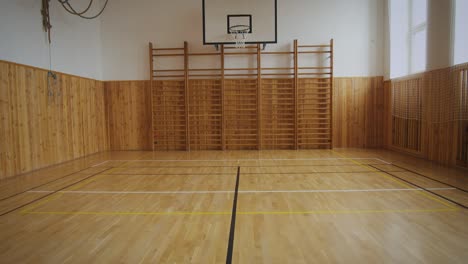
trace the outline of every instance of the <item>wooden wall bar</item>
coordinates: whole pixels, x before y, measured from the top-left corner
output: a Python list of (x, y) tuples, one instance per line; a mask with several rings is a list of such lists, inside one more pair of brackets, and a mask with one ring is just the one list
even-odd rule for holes
[(217, 150), (222, 149), (222, 128), (223, 124), (222, 115), (222, 103), (221, 80), (189, 80), (189, 110), (190, 116), (189, 124), (190, 142), (191, 150), (199, 150), (203, 149), (210, 150)]
[(149, 81), (106, 81), (104, 85), (106, 93), (106, 110), (108, 117), (109, 139), (109, 150), (152, 150), (151, 133), (151, 87)]
[(262, 79), (262, 89), (261, 87), (262, 96), (261, 117), (263, 122), (261, 124), (262, 130), (261, 145), (263, 149), (295, 149), (295, 98), (294, 79)]
[(225, 146), (227, 150), (251, 149), (253, 150), (258, 148), (258, 130), (259, 120), (257, 115), (258, 109), (257, 86), (258, 84), (256, 79), (226, 79), (224, 86), (224, 118)]
[(49, 77), (46, 70), (0, 60), (0, 179), (27, 172), (40, 168), (81, 157), (108, 149), (107, 125), (105, 112), (105, 96), (103, 84), (99, 81), (58, 73), (56, 81)]
[[(258, 44), (235, 50), (231, 47), (220, 46), (221, 51), (205, 53), (189, 53), (187, 41), (182, 48), (154, 48), (152, 43), (149, 44), (150, 80), (152, 84), (154, 149), (174, 150), (211, 149), (299, 149), (332, 148), (332, 127), (333, 41), (328, 45), (300, 45), (294, 40), (294, 52), (263, 52)], [(217, 56), (221, 58), (221, 67), (209, 69), (188, 69), (189, 59), (194, 56)], [(263, 56), (291, 56), (295, 67), (269, 68), (261, 68), (261, 58)], [(251, 63), (256, 62), (256, 67), (225, 68), (225, 60), (238, 55), (252, 57)], [(169, 57), (184, 57), (183, 66), (164, 69), (158, 60), (160, 56)]]

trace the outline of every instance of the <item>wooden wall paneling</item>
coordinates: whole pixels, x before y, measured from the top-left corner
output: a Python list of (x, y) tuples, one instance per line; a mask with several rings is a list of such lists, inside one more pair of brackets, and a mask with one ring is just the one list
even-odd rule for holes
[(110, 150), (152, 150), (151, 115), (151, 85), (150, 81), (124, 81), (122, 82), (114, 81), (105, 82), (107, 111), (109, 115), (110, 145)]
[[(333, 121), (334, 130), (333, 139), (334, 147), (346, 147), (348, 140), (348, 105), (349, 101), (346, 100), (348, 91), (349, 89), (344, 89), (343, 86), (351, 87), (351, 80), (342, 78), (338, 79), (338, 81), (335, 77), (334, 84), (334, 88), (333, 97), (334, 95), (333, 103), (334, 101), (333, 108), (334, 117)], [(343, 83), (348, 82), (348, 85)]]
[(459, 117), (458, 124), (457, 163), (459, 165), (466, 167), (468, 167), (468, 65), (456, 71), (454, 76), (456, 81), (454, 82), (459, 92), (459, 96), (458, 106), (459, 110), (458, 117)]
[[(466, 104), (461, 103), (460, 71), (468, 68), (468, 63), (447, 68), (435, 70), (408, 77), (404, 79), (392, 80), (390, 84), (393, 88), (390, 95), (392, 102), (392, 107), (391, 112), (386, 111), (386, 115), (392, 117), (392, 125), (387, 127), (385, 133), (391, 136), (392, 140), (389, 148), (398, 151), (410, 153), (418, 156), (424, 158), (448, 165), (455, 165), (457, 162), (457, 151), (461, 148), (460, 135), (460, 126), (461, 122), (460, 112), (463, 107), (467, 108)], [(419, 112), (412, 107), (414, 104), (413, 99), (417, 94), (421, 99), (420, 109), (421, 115), (421, 121), (417, 122), (413, 117), (405, 118), (394, 114), (401, 105), (410, 106), (409, 113)]]
[(1, 88), (0, 99), (2, 111), (1, 116), (1, 126), (2, 136), (0, 140), (2, 147), (0, 151), (1, 164), (0, 179), (27, 172), (80, 157), (101, 151), (107, 150), (105, 112), (102, 108), (98, 110), (98, 102), (104, 102), (104, 94), (98, 81), (60, 73), (56, 73), (56, 79), (49, 77), (47, 70), (9, 62), (0, 61), (0, 72)]
[(391, 88), (391, 82), (386, 80), (383, 84), (383, 98), (384, 102), (383, 109), (383, 132), (382, 130), (383, 135), (383, 139), (382, 146), (388, 149), (391, 145), (392, 131), (392, 110), (391, 101), (392, 97)]
[(32, 70), (31, 68), (21, 67), (17, 67), (15, 64), (14, 69), (16, 73), (16, 93), (12, 99), (16, 101), (16, 108), (14, 112), (13, 111), (14, 119), (18, 122), (14, 125), (17, 125), (18, 141), (17, 149), (16, 150), (19, 155), (18, 157), (20, 160), (20, 172), (25, 172), (33, 168), (31, 157), (30, 119), (28, 115), (28, 107), (33, 107), (27, 103), (28, 95), (28, 91), (30, 87), (32, 80), (31, 74)]
[[(31, 151), (31, 167), (34, 168), (40, 167), (40, 164), (47, 163), (48, 158), (56, 160), (60, 163), (60, 159), (57, 160), (57, 156), (54, 150), (58, 150), (58, 146), (51, 148), (52, 140), (57, 139), (52, 134), (57, 123), (56, 120), (52, 120), (53, 114), (52, 116), (53, 111), (47, 111), (52, 110), (55, 105), (51, 103), (49, 108), (48, 104), (54, 97), (48, 98), (46, 89), (47, 87), (47, 76), (41, 72), (28, 68), (24, 68), (27, 70), (26, 83), (27, 96), (23, 98), (28, 106), (28, 112), (27, 117), (31, 132), (32, 131), (36, 131), (33, 133), (29, 133), (30, 141), (32, 143), (29, 147)], [(30, 119), (28, 118), (35, 115), (35, 118)]]
[[(445, 164), (454, 165), (456, 162), (457, 141), (455, 139), (459, 137), (457, 132), (458, 124), (454, 115), (456, 102), (455, 93), (457, 87), (452, 85), (451, 79), (453, 77), (451, 68), (447, 68), (425, 73), (422, 77), (424, 84), (427, 102), (424, 120), (427, 122), (425, 132), (427, 139), (430, 143), (424, 151), (424, 155), (430, 160), (434, 160)], [(412, 82), (415, 80), (409, 80), (406, 82)]]
[(350, 77), (348, 78), (334, 78), (333, 107), (333, 127), (334, 147), (349, 147), (370, 148), (381, 147), (383, 144), (384, 114), (383, 77)]
[[(96, 81), (96, 110), (97, 118), (96, 125), (97, 123), (96, 130), (97, 138), (98, 142), (97, 147), (99, 151), (106, 150), (110, 149), (109, 144), (108, 119), (108, 114), (106, 110), (106, 98), (105, 87), (104, 82)], [(63, 105), (63, 100), (62, 103)]]
[(10, 98), (11, 98), (10, 83), (10, 73), (9, 64), (0, 61), (0, 134), (3, 136), (0, 136), (0, 156), (1, 178), (5, 177), (5, 175), (12, 175), (16, 170), (16, 166), (14, 156), (14, 148), (12, 142), (14, 142), (13, 135), (14, 135), (13, 128), (13, 124), (10, 112), (13, 107)]
[(383, 138), (384, 116), (384, 97), (383, 82), (383, 78), (379, 77), (372, 78), (361, 78), (360, 80), (364, 83), (363, 85), (366, 89), (366, 93), (365, 104), (366, 108), (365, 113), (365, 143), (364, 147), (368, 147), (372, 148), (379, 147), (383, 146)]

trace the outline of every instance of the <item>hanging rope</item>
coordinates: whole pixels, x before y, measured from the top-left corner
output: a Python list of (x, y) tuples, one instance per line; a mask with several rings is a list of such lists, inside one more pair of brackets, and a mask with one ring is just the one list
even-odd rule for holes
[(68, 2), (68, 0), (64, 1), (60, 1), (60, 0), (59, 1), (62, 5), (63, 6), (65, 4), (70, 5), (71, 10), (73, 10), (73, 12), (78, 14), (81, 15), (87, 12), (90, 8), (94, 0), (91, 0), (86, 9), (81, 12), (76, 12), (71, 6)]
[(42, 20), (44, 31), (46, 31), (48, 34), (48, 38), (50, 44), (51, 41), (50, 30), (52, 26), (51, 27), (50, 21), (49, 8), (49, 4), (50, 0), (42, 0), (42, 6), (41, 13), (43, 18), (43, 22)]
[[(100, 16), (104, 11), (107, 6), (108, 2), (108, 0), (104, 3), (104, 5), (100, 11), (95, 15), (91, 16), (87, 16), (85, 15), (90, 9), (93, 4), (94, 0), (90, 0), (89, 3), (86, 8), (82, 11), (78, 12), (69, 2), (71, 0), (57, 0), (67, 12), (73, 15), (75, 15), (84, 19), (90, 19), (88, 20), (94, 19)], [(45, 30), (48, 34), (48, 38), (50, 44), (51, 41), (51, 30), (52, 26), (50, 22), (50, 17), (49, 6), (50, 0), (42, 0), (42, 7), (41, 12), (43, 19), (43, 24), (44, 32)]]
[(84, 19), (92, 19), (96, 18), (102, 14), (106, 7), (108, 2), (108, 0), (106, 0), (106, 1), (102, 9), (96, 15), (92, 16), (86, 16), (84, 15), (90, 8), (92, 6), (93, 0), (90, 0), (90, 2), (88, 6), (84, 11), (78, 12), (75, 10), (69, 2), (69, 0), (58, 0), (66, 11), (71, 14), (74, 15), (78, 16)]
[[(57, 78), (56, 74), (52, 70), (52, 63), (51, 40), (51, 29), (52, 27), (50, 19), (50, 13), (49, 8), (50, 0), (42, 0), (42, 6), (41, 10), (43, 27), (45, 32), (47, 32), (48, 38), (49, 65), (49, 69), (47, 78), (48, 94), (48, 98), (51, 99), (54, 95), (54, 91), (52, 86), (56, 86), (57, 82)], [(102, 8), (96, 15), (90, 16), (85, 15), (90, 9), (93, 4), (94, 0), (90, 0), (86, 8), (83, 11), (77, 12), (69, 2), (69, 0), (57, 0), (63, 7), (70, 14), (78, 16), (84, 19), (94, 19), (101, 15), (107, 6), (108, 0), (107, 0)], [(58, 95), (60, 95), (60, 91), (57, 91)]]

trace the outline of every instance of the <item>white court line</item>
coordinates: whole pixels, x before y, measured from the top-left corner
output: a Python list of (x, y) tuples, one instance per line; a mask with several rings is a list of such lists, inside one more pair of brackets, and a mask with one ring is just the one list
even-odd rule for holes
[[(354, 192), (382, 192), (405, 191), (421, 191), (425, 189), (419, 188), (395, 188), (393, 189), (347, 189), (339, 190), (341, 189), (331, 190), (243, 190), (237, 192), (239, 193), (319, 193)], [(234, 191), (60, 191), (57, 193), (80, 194), (198, 194), (221, 193), (234, 193)], [(36, 191), (32, 190), (27, 192), (32, 193), (51, 193), (55, 191), (38, 190)], [(426, 190), (454, 190), (457, 188), (426, 188)]]
[(110, 160), (105, 160), (107, 161), (104, 161), (98, 164), (96, 164), (90, 167), (96, 167), (108, 162)]
[(96, 166), (104, 164), (103, 163), (115, 161), (122, 162), (229, 162), (250, 161), (293, 161), (298, 160), (296, 161), (319, 160), (363, 160), (367, 159), (372, 160), (377, 160), (386, 164), (392, 164), (390, 163), (385, 161), (377, 158), (301, 158), (297, 159), (229, 159), (207, 160), (108, 160), (99, 164), (92, 166)]
[(380, 161), (388, 165), (392, 165), (392, 163), (390, 162), (388, 162), (384, 160), (378, 158), (374, 158), (372, 159)]
[[(198, 193), (202, 194), (207, 193), (234, 193), (234, 191), (59, 191), (58, 193), (80, 194), (194, 194)], [(51, 193), (55, 191), (39, 190), (38, 190), (36, 191), (32, 190), (27, 192), (36, 193)]]

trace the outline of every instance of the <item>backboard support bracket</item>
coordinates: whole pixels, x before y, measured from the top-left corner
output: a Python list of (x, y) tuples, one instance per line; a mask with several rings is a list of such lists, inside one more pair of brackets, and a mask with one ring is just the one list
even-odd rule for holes
[[(261, 50), (265, 50), (268, 43), (261, 43), (262, 48), (261, 49)], [(216, 51), (219, 51), (219, 44), (213, 44), (214, 48), (215, 46)]]

